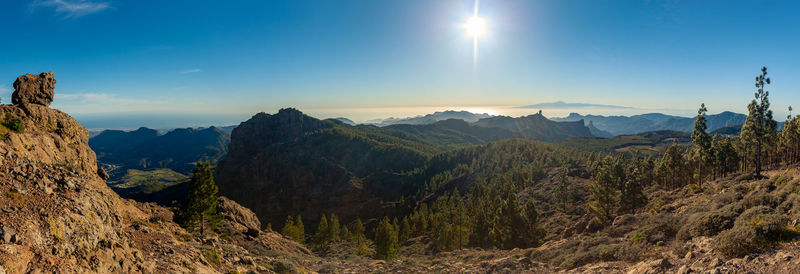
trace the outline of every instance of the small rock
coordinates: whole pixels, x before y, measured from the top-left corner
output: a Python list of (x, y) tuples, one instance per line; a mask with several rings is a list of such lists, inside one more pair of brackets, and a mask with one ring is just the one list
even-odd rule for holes
[(722, 261), (718, 258), (714, 258), (716, 259), (713, 259), (709, 265), (711, 267), (717, 267), (721, 265), (722, 265)]
[(105, 181), (106, 180), (109, 178), (109, 174), (103, 169), (102, 168), (98, 168), (97, 170), (97, 174), (101, 179)]
[(14, 243), (17, 241), (17, 237), (15, 233), (14, 229), (11, 228), (5, 225), (2, 229), (2, 238), (5, 243)]
[(685, 265), (684, 265), (680, 267), (676, 273), (677, 274), (686, 274), (691, 273), (693, 272), (691, 268)]
[(790, 261), (793, 257), (793, 256), (785, 252), (780, 252), (776, 254), (776, 258), (779, 260), (786, 261)]

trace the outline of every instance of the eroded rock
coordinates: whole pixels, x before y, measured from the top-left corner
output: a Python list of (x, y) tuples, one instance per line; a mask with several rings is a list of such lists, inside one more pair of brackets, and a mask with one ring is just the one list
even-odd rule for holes
[(13, 84), (15, 90), (12, 95), (12, 102), (14, 105), (23, 106), (26, 104), (36, 104), (45, 106), (49, 106), (54, 98), (54, 89), (56, 82), (53, 72), (44, 72), (38, 75), (32, 74), (26, 74), (18, 77)]

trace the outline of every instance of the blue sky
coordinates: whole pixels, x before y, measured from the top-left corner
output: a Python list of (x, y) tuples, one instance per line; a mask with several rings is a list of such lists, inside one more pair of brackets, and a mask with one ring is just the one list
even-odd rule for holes
[(771, 99), (777, 117), (785, 117), (788, 104), (800, 104), (800, 21), (796, 17), (800, 9), (798, 1), (519, 1), (481, 0), (478, 13), (488, 22), (488, 35), (480, 40), (477, 66), (473, 67), (471, 38), (465, 36), (461, 24), (472, 14), (474, 1), (200, 1), (39, 0), (35, 1), (4, 1), (0, 6), (0, 97), (9, 103), (13, 80), (20, 74), (53, 71), (58, 80), (54, 105), (93, 127), (131, 127), (141, 125), (159, 127), (237, 123), (260, 111), (273, 112), (282, 107), (296, 107), (320, 118), (344, 116), (359, 120), (390, 116), (411, 116), (444, 109), (464, 109), (514, 115), (537, 111), (512, 107), (559, 101), (633, 107), (610, 109), (546, 109), (545, 115), (560, 116), (570, 111), (598, 114), (630, 114), (656, 111), (689, 116), (704, 101), (713, 114), (725, 110), (744, 112), (754, 90), (752, 82), (762, 65), (767, 65), (773, 81)]

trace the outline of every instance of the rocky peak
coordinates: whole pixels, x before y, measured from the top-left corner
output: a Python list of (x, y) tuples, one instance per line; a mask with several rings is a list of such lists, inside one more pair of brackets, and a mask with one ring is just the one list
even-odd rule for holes
[(0, 105), (0, 132), (3, 136), (0, 147), (0, 154), (8, 155), (12, 154), (24, 159), (29, 159), (46, 164), (65, 166), (72, 170), (88, 175), (97, 176), (96, 154), (88, 147), (88, 131), (68, 114), (48, 107), (54, 97), (53, 93), (56, 81), (52, 72), (38, 74), (26, 74), (18, 77), (14, 84), (15, 91), (12, 96), (13, 105)]
[(54, 98), (54, 91), (56, 80), (52, 72), (44, 72), (38, 75), (32, 74), (26, 74), (18, 77), (13, 84), (15, 90), (12, 95), (12, 102), (14, 105), (23, 106), (27, 104), (36, 104), (48, 107)]

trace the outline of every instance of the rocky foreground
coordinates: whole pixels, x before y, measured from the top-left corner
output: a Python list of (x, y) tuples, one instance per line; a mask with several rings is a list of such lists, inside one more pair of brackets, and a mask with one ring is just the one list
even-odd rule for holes
[(0, 273), (82, 273), (86, 272), (157, 273), (204, 273), (240, 271), (268, 272), (273, 265), (290, 265), (315, 258), (306, 248), (286, 239), (277, 233), (260, 230), (261, 224), (252, 212), (223, 197), (219, 200), (219, 210), (225, 218), (219, 226), (226, 232), (225, 241), (217, 237), (197, 238), (187, 233), (172, 221), (172, 211), (162, 207), (122, 199), (105, 184), (106, 174), (97, 168), (95, 153), (88, 147), (88, 131), (66, 113), (48, 107), (52, 100), (55, 78), (51, 72), (38, 75), (22, 75), (14, 85), (13, 105), (0, 105), (0, 117), (3, 125), (0, 129), (0, 214)]
[[(122, 199), (105, 184), (106, 174), (96, 166), (96, 155), (88, 146), (88, 132), (69, 115), (48, 107), (52, 100), (55, 81), (52, 72), (38, 75), (23, 75), (14, 85), (13, 105), (0, 105), (0, 242), (0, 273), (222, 273), (321, 272), (344, 273), (396, 272), (535, 273), (563, 272), (588, 273), (800, 273), (800, 243), (784, 242), (766, 251), (739, 258), (728, 258), (715, 251), (709, 237), (695, 237), (680, 246), (662, 248), (644, 255), (645, 260), (634, 262), (619, 261), (592, 263), (568, 270), (542, 262), (540, 254), (562, 248), (572, 242), (593, 239), (589, 233), (571, 233), (533, 249), (495, 250), (468, 249), (436, 254), (426, 252), (423, 239), (409, 239), (398, 259), (383, 261), (350, 254), (335, 248), (316, 253), (274, 232), (265, 230), (253, 212), (224, 197), (219, 198), (218, 209), (224, 218), (219, 227), (220, 235), (200, 237), (188, 233), (172, 221), (172, 212), (164, 207)], [(675, 198), (654, 211), (668, 211), (680, 214), (692, 206), (710, 204), (734, 184), (746, 192), (774, 192), (800, 184), (800, 172), (797, 168), (770, 172), (771, 177), (789, 178), (779, 182), (762, 181), (742, 182), (721, 181), (709, 183), (707, 192), (696, 193), (683, 189), (664, 194)], [(606, 230), (622, 230), (626, 223), (621, 218)], [(629, 218), (646, 218), (648, 211)]]

